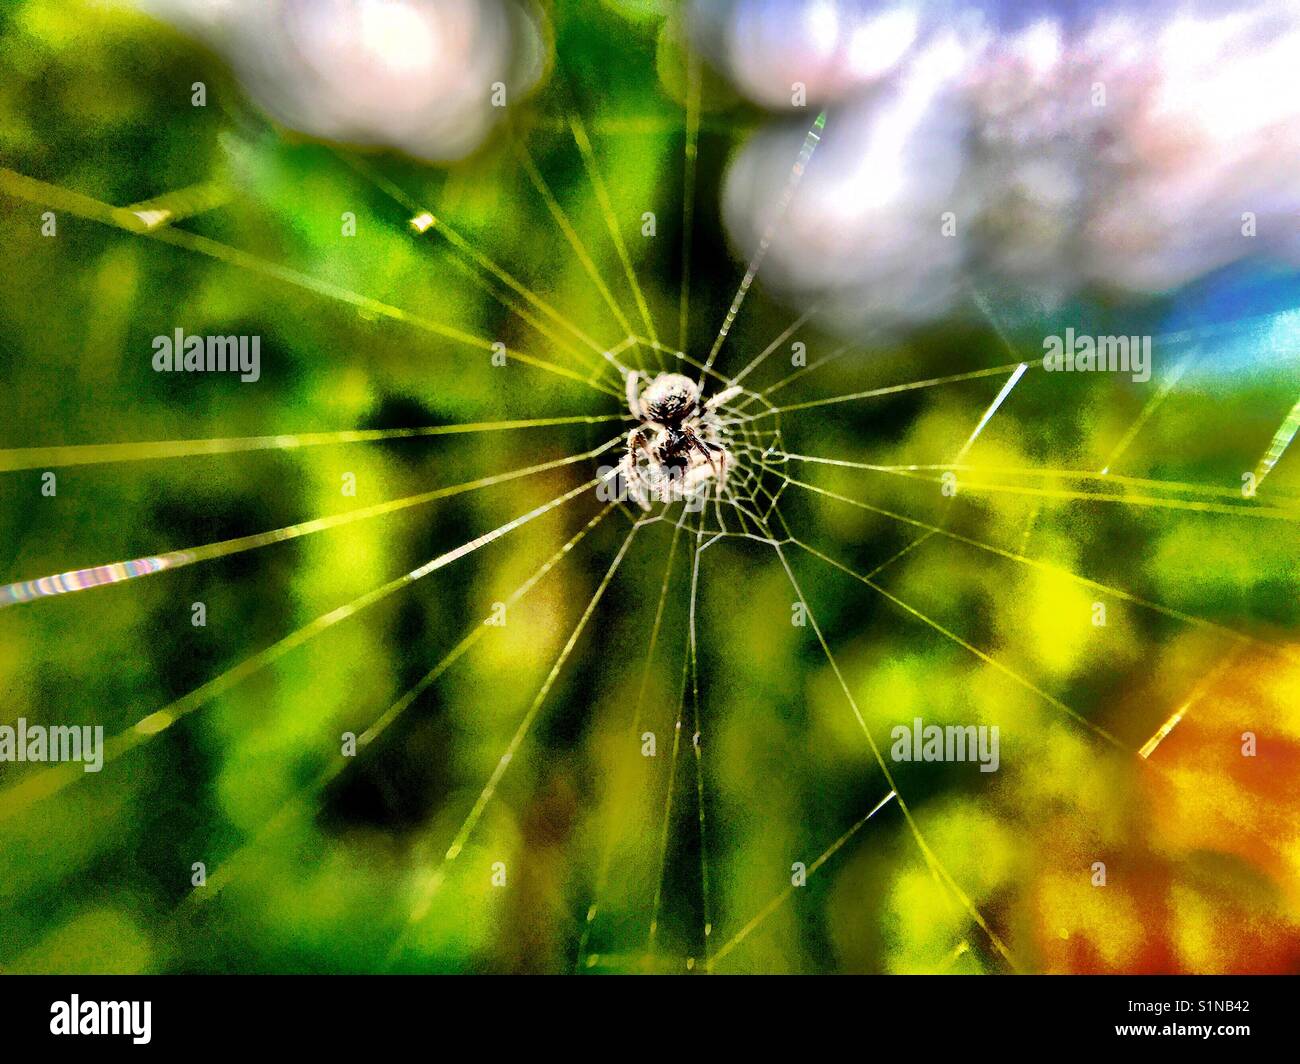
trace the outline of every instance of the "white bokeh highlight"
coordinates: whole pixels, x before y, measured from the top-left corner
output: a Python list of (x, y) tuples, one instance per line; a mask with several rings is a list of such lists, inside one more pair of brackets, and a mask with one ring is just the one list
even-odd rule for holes
[(443, 162), (464, 158), (481, 145), (505, 111), (492, 103), (492, 85), (505, 84), (509, 103), (530, 89), (542, 74), (546, 59), (542, 36), (523, 8), (512, 0), (140, 0), (141, 7), (195, 36), (219, 53), (229, 64), (252, 99), (278, 122), (293, 130), (333, 142), (393, 148), (430, 161)]
[[(972, 291), (1012, 291), (1047, 309), (1088, 290), (1130, 297), (1166, 293), (1246, 257), (1300, 264), (1300, 4), (1287, 0), (1209, 4), (1094, 4), (1082, 14), (1052, 15), (1050, 4), (1010, 18), (995, 5), (909, 4), (913, 29), (904, 34), (897, 2), (723, 0), (694, 7), (696, 42), (756, 102), (790, 116), (775, 120), (737, 153), (724, 182), (724, 219), (742, 255), (756, 248), (804, 131), (822, 106), (829, 110), (825, 134), (764, 267), (768, 285), (802, 305), (825, 298), (834, 316), (854, 325), (925, 322), (970, 304)], [(809, 87), (806, 109), (791, 108), (789, 85), (798, 80)], [(945, 211), (956, 215), (956, 235), (940, 235)], [(1255, 236), (1243, 234), (1243, 213), (1255, 215)]]

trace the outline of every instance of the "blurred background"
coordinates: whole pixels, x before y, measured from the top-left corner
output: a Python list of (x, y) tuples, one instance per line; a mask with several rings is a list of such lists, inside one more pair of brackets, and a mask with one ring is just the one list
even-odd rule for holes
[[(1300, 473), (1289, 445), (1299, 423), (1300, 14), (1289, 4), (964, 3), (389, 0), (308, 2), (18, 0), (0, 10), (0, 375), (0, 722), (103, 726), (110, 756), (101, 773), (0, 762), (0, 970), (29, 972), (1277, 972), (1300, 967)], [(781, 409), (735, 426), (738, 499), (651, 522), (584, 489), (631, 423), (613, 363), (700, 373), (756, 254), (762, 267), (716, 354), (706, 393), (744, 373), (746, 414)], [(888, 762), (891, 728), (915, 720), (999, 727), (1000, 765)], [(184, 333), (261, 337), (261, 377), (153, 371), (154, 337)], [(1043, 372), (1044, 336), (1152, 336), (1152, 375)], [(74, 594), (27, 581), (132, 559), (155, 559)], [(451, 561), (446, 554), (537, 509), (537, 516)]]

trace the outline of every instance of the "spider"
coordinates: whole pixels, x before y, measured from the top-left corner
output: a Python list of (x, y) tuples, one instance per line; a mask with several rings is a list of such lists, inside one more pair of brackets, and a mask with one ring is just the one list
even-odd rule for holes
[(722, 426), (715, 410), (743, 390), (738, 386), (729, 387), (701, 403), (700, 387), (686, 375), (660, 372), (641, 393), (638, 372), (629, 372), (626, 382), (629, 409), (641, 423), (628, 434), (628, 449), (619, 466), (631, 497), (648, 512), (652, 495), (665, 502), (694, 497), (711, 478), (721, 487), (733, 460), (722, 441)]

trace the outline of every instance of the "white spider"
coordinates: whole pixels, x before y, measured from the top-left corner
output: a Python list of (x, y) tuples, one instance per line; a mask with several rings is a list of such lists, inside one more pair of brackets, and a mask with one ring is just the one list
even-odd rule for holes
[(649, 511), (651, 497), (667, 503), (696, 497), (713, 480), (721, 489), (734, 459), (724, 443), (724, 431), (716, 409), (742, 391), (740, 385), (727, 388), (701, 403), (701, 390), (687, 375), (660, 372), (641, 393), (638, 388), (639, 373), (633, 371), (626, 376), (628, 407), (639, 423), (628, 435), (628, 449), (619, 466), (630, 496), (644, 509)]

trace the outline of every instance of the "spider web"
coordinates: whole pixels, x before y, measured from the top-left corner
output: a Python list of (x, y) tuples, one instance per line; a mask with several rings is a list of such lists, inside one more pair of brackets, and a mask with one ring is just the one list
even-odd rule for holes
[[(827, 120), (814, 118), (769, 222), (706, 346), (691, 347), (692, 285), (703, 76), (690, 56), (683, 116), (681, 269), (675, 304), (644, 290), (609, 179), (615, 128), (586, 120), (565, 77), (507, 132), (508, 146), (571, 275), (589, 282), (606, 317), (598, 333), (433, 199), (408, 165), (325, 148), (316, 162), (373, 194), (370, 222), (396, 233), (492, 302), (512, 324), (507, 359), (536, 384), (505, 402), (564, 401), (536, 416), (493, 416), (454, 423), (183, 439), (23, 446), (0, 451), (0, 474), (160, 463), (184, 486), (183, 460), (450, 440), (469, 444), (440, 465), (497, 464), (478, 476), (282, 525), (151, 553), (147, 543), (116, 561), (15, 580), (0, 590), (6, 621), (91, 596), (143, 594), (147, 576), (241, 557), (286, 542), (432, 512), (437, 504), (510, 485), (484, 521), (404, 572), (363, 565), (355, 595), (328, 588), (304, 599), (306, 618), (269, 613), (279, 632), (164, 702), (134, 714), (128, 699), (105, 747), (106, 779), (153, 755), (185, 723), (444, 571), (484, 552), (498, 603), (477, 596), (453, 641), (354, 728), (359, 758), (338, 757), (334, 731), (312, 735), (317, 747), (268, 817), (216, 842), (205, 887), (177, 895), (149, 930), (174, 949), (171, 965), (203, 967), (186, 946), (244, 907), (275, 905), (274, 884), (316, 834), (329, 835), (332, 797), (362, 770), (401, 785), (389, 736), (430, 701), (474, 703), (456, 670), (513, 629), (488, 623), (539, 602), (532, 653), (517, 678), (532, 693), (494, 718), (461, 717), (460, 786), (443, 794), (394, 855), (375, 858), (393, 908), (365, 938), (362, 967), (390, 971), (469, 966), (505, 933), (549, 912), (559, 943), (495, 963), (582, 971), (789, 970), (838, 966), (831, 918), (852, 896), (865, 937), (881, 913), (920, 913), (928, 936), (915, 953), (933, 970), (1014, 970), (1036, 955), (968, 850), (971, 833), (955, 839), (923, 773), (891, 762), (884, 739), (895, 708), (877, 694), (871, 661), (924, 641), (925, 661), (948, 669), (937, 690), (978, 685), (1031, 758), (1064, 735), (1106, 770), (1157, 771), (1152, 755), (1246, 655), (1281, 671), (1300, 660), (1286, 617), (1273, 630), (1204, 617), (1182, 597), (1169, 604), (1136, 565), (1061, 563), (1059, 511), (1087, 545), (1111, 531), (1094, 513), (1121, 512), (1129, 545), (1179, 522), (1198, 522), (1201, 536), (1246, 536), (1262, 560), (1293, 544), (1300, 506), (1275, 474), (1267, 492), (1246, 498), (1232, 480), (1238, 467), (1269, 477), (1296, 431), (1295, 410), (1253, 447), (1253, 454), (1228, 454), (1217, 483), (1154, 473), (1180, 465), (1154, 444), (1144, 465), (1134, 457), (1210, 343), (1272, 327), (1271, 320), (1156, 337), (1158, 348), (1188, 351), (1108, 443), (1103, 466), (997, 461), (1047, 406), (1118, 384), (1075, 380), (1044, 397), (1043, 372), (975, 292), (972, 301), (1006, 349), (994, 365), (946, 351), (956, 370), (911, 378), (905, 352), (864, 362), (860, 346), (831, 343), (808, 365), (776, 369), (817, 308), (801, 308), (763, 345), (741, 337), (747, 300)], [(1135, 709), (1110, 687), (1076, 684), (1084, 706), (1033, 673), (1032, 655), (975, 639), (960, 603), (934, 592), (956, 555), (994, 580), (1039, 579), (1150, 618), (1138, 642), (1161, 649), (1193, 632), (1192, 650), (1151, 689), (1182, 693)], [(0, 182), (5, 196), (214, 261), (253, 283), (273, 285), (486, 361), (498, 340), (416, 298), (405, 304), (364, 292), (343, 268), (314, 273), (246, 251), (199, 230), (207, 215), (232, 204), (190, 189), (124, 208), (7, 168)], [(721, 411), (735, 470), (701, 509), (597, 504), (598, 466), (616, 457), (632, 421), (621, 404), (627, 371), (692, 373), (707, 394), (743, 388)], [(904, 455), (890, 442), (871, 463), (842, 419), (822, 438), (817, 417), (952, 391), (954, 411), (979, 410), (954, 436)], [(522, 810), (559, 804), (544, 759), (565, 748), (564, 729), (541, 742), (538, 731), (582, 703), (595, 721), (587, 763), (606, 778), (586, 786), (563, 846)], [(0, 818), (21, 836), (56, 808), (66, 822), (86, 809), (75, 793), (93, 787), (77, 764), (30, 768), (0, 790)], [(533, 154), (565, 135), (598, 211), (595, 219), (574, 219)], [(810, 690), (742, 685), (766, 652), (811, 671)], [(499, 461), (552, 429), (587, 433), (581, 448), (537, 461)], [(493, 549), (535, 522), (551, 528), (552, 548), (523, 559)], [(491, 876), (499, 860), (522, 887), (514, 920), (502, 918)], [(1092, 658), (1126, 684), (1142, 672), (1130, 655), (1108, 649)], [(736, 763), (765, 746), (771, 793)], [(792, 611), (760, 617), (745, 592), (773, 601), (772, 577)], [(369, 851), (346, 841), (323, 858), (336, 871)], [(576, 667), (605, 684), (588, 698), (571, 688)], [(1021, 399), (1014, 432), (978, 459)], [(678, 345), (663, 342), (665, 313), (676, 310)], [(762, 815), (778, 808), (796, 828), (778, 832)], [(797, 395), (794, 384), (830, 383), (832, 394)], [(1018, 806), (1021, 795), (992, 795), (996, 811)], [(869, 592), (873, 610), (861, 624), (852, 612)], [(548, 889), (528, 880), (530, 866), (547, 868)], [(808, 889), (790, 880), (791, 862), (803, 864)], [(838, 723), (810, 724), (813, 709)]]

